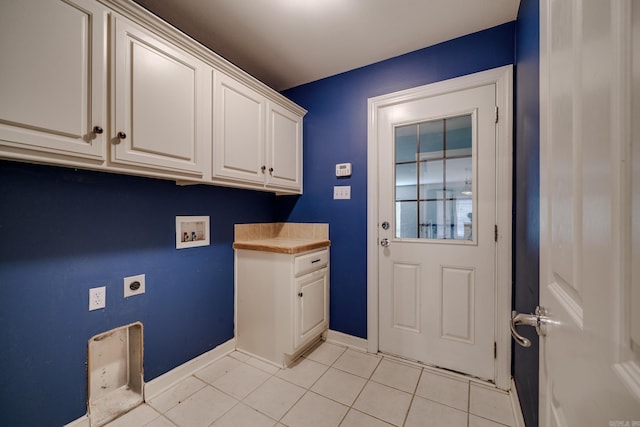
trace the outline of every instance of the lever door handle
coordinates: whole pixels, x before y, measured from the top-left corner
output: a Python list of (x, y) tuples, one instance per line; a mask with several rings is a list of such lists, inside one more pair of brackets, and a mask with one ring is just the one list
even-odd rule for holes
[(510, 324), (511, 333), (515, 341), (520, 345), (524, 347), (531, 347), (531, 341), (519, 334), (516, 330), (516, 325), (523, 325), (534, 326), (539, 336), (546, 336), (547, 328), (547, 324), (550, 323), (550, 319), (547, 315), (547, 311), (544, 307), (538, 306), (535, 311), (535, 314), (527, 314), (519, 313), (516, 311), (512, 311), (512, 316)]

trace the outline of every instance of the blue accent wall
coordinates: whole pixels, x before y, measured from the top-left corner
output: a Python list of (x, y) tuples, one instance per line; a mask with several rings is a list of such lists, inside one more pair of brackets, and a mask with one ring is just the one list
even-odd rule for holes
[[(0, 425), (59, 426), (79, 418), (86, 412), (86, 379), (87, 342), (93, 335), (136, 321), (144, 324), (144, 376), (147, 381), (233, 338), (233, 223), (274, 221), (274, 194), (207, 186), (178, 187), (174, 182), (61, 168), (0, 161), (0, 379)], [(210, 215), (211, 246), (179, 250), (175, 249), (175, 215)], [(123, 277), (146, 273), (146, 294), (125, 299), (123, 295)], [(88, 312), (89, 287), (107, 286), (106, 309)]]
[[(368, 98), (514, 63), (514, 41), (515, 21), (489, 29), (348, 72), (287, 90), (284, 94), (309, 111), (304, 120), (304, 194), (298, 198), (278, 201), (278, 215), (280, 220), (312, 222), (328, 222), (331, 241), (331, 276), (330, 329), (365, 338), (367, 334), (367, 274), (366, 270), (367, 166), (367, 102)], [(351, 162), (353, 166), (352, 178), (335, 178), (335, 163)], [(351, 185), (351, 200), (333, 200), (333, 185)]]
[[(539, 0), (521, 0), (516, 29), (516, 112), (515, 123), (516, 141), (514, 155), (514, 199), (515, 203), (514, 228), (514, 310), (525, 313), (533, 313), (539, 300), (539, 122)], [(519, 332), (531, 340), (532, 346), (526, 349), (514, 343), (513, 360), (513, 375), (525, 421), (527, 426), (538, 426), (538, 384), (539, 340), (534, 328), (519, 328)]]

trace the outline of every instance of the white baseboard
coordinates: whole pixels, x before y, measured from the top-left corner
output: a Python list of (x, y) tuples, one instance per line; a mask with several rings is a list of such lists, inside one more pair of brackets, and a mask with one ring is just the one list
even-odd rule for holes
[(526, 427), (525, 424), (519, 400), (515, 383), (513, 378), (511, 378), (511, 387), (509, 395), (510, 395), (511, 403), (514, 416), (515, 423), (515, 427)]
[(360, 351), (367, 352), (367, 340), (362, 338), (357, 337), (340, 332), (332, 330), (327, 331), (326, 341), (330, 343), (342, 345), (355, 349)]
[(235, 350), (236, 342), (234, 338), (199, 356), (184, 363), (154, 379), (149, 382), (145, 383), (144, 390), (144, 396), (146, 401), (160, 394), (183, 379), (191, 375), (202, 368), (230, 353)]

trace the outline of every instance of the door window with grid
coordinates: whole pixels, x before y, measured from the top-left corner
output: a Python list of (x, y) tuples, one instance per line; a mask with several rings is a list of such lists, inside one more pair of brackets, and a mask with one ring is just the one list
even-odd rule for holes
[(408, 238), (473, 241), (473, 235), (473, 118), (472, 114), (458, 116), (395, 127), (395, 238)]

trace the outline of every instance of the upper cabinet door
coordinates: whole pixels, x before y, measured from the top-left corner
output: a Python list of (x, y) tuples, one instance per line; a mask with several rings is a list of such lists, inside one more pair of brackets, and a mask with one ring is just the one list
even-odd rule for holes
[(106, 32), (107, 10), (96, 2), (80, 0), (57, 1), (21, 0), (3, 2), (0, 20), (0, 150), (10, 157), (27, 158), (36, 152), (94, 159), (104, 159), (106, 134), (100, 130), (106, 126)]
[(115, 38), (113, 50), (114, 78), (113, 84), (114, 104), (111, 149), (111, 163), (157, 168), (184, 174), (203, 175), (206, 158), (210, 127), (206, 125), (205, 97), (211, 92), (205, 77), (206, 64), (142, 28), (119, 16), (113, 18), (113, 33)]
[(265, 179), (267, 166), (264, 159), (265, 107), (266, 102), (264, 97), (249, 87), (220, 72), (214, 71), (214, 125), (213, 176), (247, 182), (264, 183)]
[(302, 118), (288, 110), (272, 102), (268, 102), (267, 149), (268, 163), (267, 185), (300, 190), (302, 186)]

